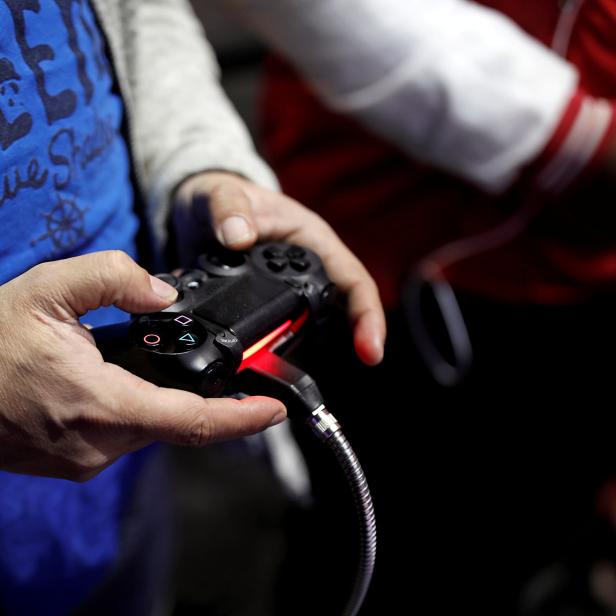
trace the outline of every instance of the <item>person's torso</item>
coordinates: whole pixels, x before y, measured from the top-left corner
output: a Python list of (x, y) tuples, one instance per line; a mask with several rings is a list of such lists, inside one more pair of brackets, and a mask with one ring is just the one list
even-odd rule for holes
[[(123, 103), (118, 93), (103, 34), (88, 0), (0, 0), (0, 209), (0, 284), (39, 263), (103, 249), (122, 249), (136, 258), (135, 234), (139, 223), (134, 213), (128, 149), (123, 133)], [(140, 457), (128, 455), (86, 484), (0, 472), (0, 609), (8, 614), (53, 615), (66, 614), (93, 590), (118, 556), (121, 513), (135, 480)], [(87, 321), (95, 325), (124, 318), (123, 312), (106, 311), (87, 314)]]
[(106, 248), (119, 248), (133, 254), (137, 221), (133, 213), (128, 152), (122, 132), (123, 112), (122, 101), (115, 91), (114, 77), (105, 49), (105, 42), (89, 3), (84, 1), (60, 0), (45, 2), (29, 2), (25, 0), (4, 0), (0, 5), (0, 104), (0, 225), (5, 231), (0, 241), (1, 281), (9, 280), (37, 263)]

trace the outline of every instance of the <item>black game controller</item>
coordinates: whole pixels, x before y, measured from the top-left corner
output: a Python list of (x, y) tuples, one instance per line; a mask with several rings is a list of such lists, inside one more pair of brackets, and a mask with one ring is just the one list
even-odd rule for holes
[(175, 287), (179, 294), (176, 303), (161, 312), (134, 316), (129, 322), (95, 329), (93, 333), (96, 343), (104, 358), (157, 385), (191, 391), (206, 397), (221, 395), (245, 358), (288, 329), (294, 329), (308, 317), (318, 315), (332, 300), (334, 288), (316, 253), (301, 247), (277, 242), (257, 245), (247, 252), (228, 251), (217, 244), (197, 259), (197, 268), (184, 271), (180, 276), (159, 273), (158, 277)]
[(196, 269), (185, 270), (180, 276), (162, 274), (158, 277), (173, 285), (179, 293), (177, 302), (162, 312), (135, 316), (127, 323), (94, 329), (92, 333), (105, 360), (119, 365), (139, 376), (158, 385), (187, 390), (208, 397), (234, 393), (269, 395), (282, 400), (289, 411), (304, 419), (315, 435), (334, 452), (347, 479), (356, 505), (360, 535), (360, 559), (356, 582), (344, 613), (349, 616), (355, 616), (365, 597), (373, 571), (376, 551), (376, 527), (370, 492), (360, 464), (334, 416), (328, 412), (315, 382), (310, 376), (281, 358), (279, 354), (308, 320), (314, 320), (333, 299), (334, 288), (316, 254), (307, 249), (282, 243), (268, 243), (255, 246), (247, 253), (232, 252), (217, 246), (199, 257)]

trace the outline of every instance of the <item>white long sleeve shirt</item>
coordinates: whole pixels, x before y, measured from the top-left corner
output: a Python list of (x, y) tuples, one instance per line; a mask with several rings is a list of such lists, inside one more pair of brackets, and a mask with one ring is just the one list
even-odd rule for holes
[[(351, 114), (413, 156), (464, 177), (488, 191), (500, 192), (516, 180), (522, 168), (543, 152), (577, 90), (579, 75), (574, 66), (534, 39), (501, 13), (465, 0), (226, 0), (226, 4), (296, 65), (331, 108)], [(576, 135), (566, 144), (559, 165), (569, 166), (568, 182), (592, 156), (610, 122), (612, 109), (605, 101), (588, 98), (582, 107)], [(564, 177), (546, 172), (545, 188), (562, 188)], [(568, 23), (564, 23), (555, 39), (561, 48), (566, 38)], [(574, 0), (574, 10), (584, 1)], [(568, 10), (566, 18), (576, 11)]]

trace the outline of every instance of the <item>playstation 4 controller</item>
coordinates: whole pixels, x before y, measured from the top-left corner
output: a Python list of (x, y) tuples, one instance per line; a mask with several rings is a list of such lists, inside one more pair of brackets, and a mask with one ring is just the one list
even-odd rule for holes
[(134, 315), (130, 322), (94, 329), (93, 333), (98, 347), (106, 361), (112, 362), (157, 385), (187, 390), (208, 397), (238, 393), (268, 395), (282, 400), (290, 412), (303, 419), (317, 437), (334, 452), (351, 488), (358, 516), (360, 535), (360, 559), (356, 582), (344, 613), (349, 616), (355, 616), (363, 603), (373, 571), (376, 551), (376, 526), (370, 492), (360, 464), (334, 416), (329, 413), (316, 384), (309, 375), (282, 359), (279, 354), (298, 331), (321, 314), (333, 298), (334, 288), (316, 254), (305, 248), (277, 242), (257, 245), (247, 252), (232, 252), (216, 246), (199, 257), (195, 269), (185, 270), (178, 275), (162, 274), (158, 276), (178, 290), (178, 300), (167, 309), (153, 314)]
[(278, 242), (255, 245), (249, 252), (228, 251), (217, 244), (200, 256), (194, 269), (185, 270), (178, 275), (158, 274), (159, 278), (177, 288), (178, 298), (174, 304), (161, 312), (133, 316), (129, 322), (95, 329), (93, 333), (97, 345), (106, 361), (112, 362), (157, 385), (191, 391), (205, 397), (214, 397), (223, 394), (242, 363), (249, 355), (286, 330), (296, 329), (299, 323), (319, 315), (332, 300), (334, 289), (317, 254), (305, 248)]

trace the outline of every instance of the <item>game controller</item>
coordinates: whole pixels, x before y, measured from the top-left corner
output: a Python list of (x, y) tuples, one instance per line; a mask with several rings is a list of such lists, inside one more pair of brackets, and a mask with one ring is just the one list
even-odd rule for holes
[(292, 415), (303, 418), (314, 434), (333, 451), (351, 489), (357, 513), (360, 538), (360, 556), (356, 581), (344, 612), (345, 616), (356, 616), (363, 602), (373, 573), (376, 550), (376, 523), (368, 485), (358, 460), (334, 416), (329, 413), (315, 382), (308, 374), (284, 360), (281, 355), (310, 322), (316, 322), (334, 298), (335, 290), (317, 254), (305, 248), (278, 242), (257, 245), (247, 252), (229, 251), (216, 244), (199, 257), (195, 269), (183, 270), (179, 275), (159, 274), (160, 278), (176, 288), (179, 296), (174, 304), (161, 312), (133, 316), (128, 322), (92, 330), (97, 345), (105, 360), (116, 364), (157, 385), (187, 390), (208, 397), (230, 394), (256, 394), (273, 396), (283, 401)]
[(94, 329), (93, 334), (97, 345), (106, 361), (119, 365), (139, 376), (158, 385), (191, 391), (205, 397), (222, 395), (244, 360), (287, 331), (295, 331), (307, 321), (322, 313), (334, 296), (334, 286), (329, 279), (318, 256), (308, 248), (277, 242), (256, 245), (247, 252), (229, 251), (218, 245), (213, 246), (198, 258), (195, 269), (184, 270), (180, 275), (158, 274), (159, 278), (175, 287), (179, 294), (176, 303), (161, 312), (133, 316), (130, 322)]

